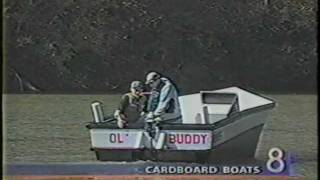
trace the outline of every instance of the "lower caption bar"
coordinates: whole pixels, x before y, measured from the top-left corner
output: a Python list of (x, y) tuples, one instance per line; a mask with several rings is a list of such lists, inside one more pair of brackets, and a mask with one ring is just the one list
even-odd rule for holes
[(155, 179), (160, 180), (178, 180), (182, 179), (195, 180), (201, 179), (210, 180), (238, 179), (249, 180), (262, 180), (277, 179), (281, 180), (292, 179), (300, 179), (303, 177), (295, 176), (296, 177), (288, 176), (272, 176), (250, 175), (196, 175), (129, 175), (74, 175), (68, 175), (70, 176), (62, 175), (49, 175), (43, 176), (45, 175), (31, 176), (24, 176), (18, 175), (20, 176), (5, 176), (4, 180), (5, 179), (12, 180), (31, 180), (29, 179), (36, 180), (110, 180), (147, 180)]
[(220, 178), (226, 179), (235, 178), (240, 178), (245, 179), (245, 177), (254, 179), (258, 177), (262, 178), (266, 177), (271, 178), (294, 178), (299, 177), (293, 169), (291, 165), (287, 164), (284, 168), (277, 171), (273, 168), (271, 172), (267, 166), (257, 164), (245, 165), (225, 165), (189, 164), (167, 163), (148, 163), (146, 162), (142, 163), (118, 163), (84, 164), (6, 164), (4, 173), (5, 177), (24, 179), (77, 179), (86, 179), (90, 178), (99, 179), (134, 179), (138, 177), (148, 179), (156, 177), (161, 177), (167, 179), (178, 179), (182, 177), (192, 177), (192, 179), (207, 178), (213, 179)]

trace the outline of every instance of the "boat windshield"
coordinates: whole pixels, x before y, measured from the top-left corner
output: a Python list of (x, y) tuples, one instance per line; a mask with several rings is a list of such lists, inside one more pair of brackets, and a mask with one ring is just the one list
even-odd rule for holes
[(238, 99), (236, 94), (228, 93), (221, 93), (203, 92), (202, 94), (201, 92), (201, 97), (203, 106), (203, 110), (205, 121), (206, 123), (211, 124), (222, 120), (226, 118), (232, 114), (238, 112), (239, 110), (238, 102), (237, 98)]
[(234, 103), (237, 96), (236, 94), (219, 93), (202, 93), (202, 102), (205, 104), (232, 104)]

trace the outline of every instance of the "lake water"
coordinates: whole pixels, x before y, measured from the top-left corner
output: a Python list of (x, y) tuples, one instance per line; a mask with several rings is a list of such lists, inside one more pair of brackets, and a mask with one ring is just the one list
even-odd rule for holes
[[(93, 152), (89, 150), (90, 146), (89, 132), (85, 127), (86, 123), (92, 121), (92, 116), (90, 108), (91, 102), (97, 100), (103, 102), (105, 114), (111, 114), (118, 104), (121, 95), (3, 95), (4, 128), (5, 162), (9, 164), (30, 163), (98, 163)], [(294, 154), (297, 158), (298, 164), (297, 168), (299, 173), (315, 180), (317, 176), (317, 95), (267, 95), (276, 101), (277, 105), (273, 111), (272, 116), (265, 126), (257, 150), (257, 158), (263, 160), (267, 159), (267, 153), (270, 148), (275, 147), (279, 147)]]

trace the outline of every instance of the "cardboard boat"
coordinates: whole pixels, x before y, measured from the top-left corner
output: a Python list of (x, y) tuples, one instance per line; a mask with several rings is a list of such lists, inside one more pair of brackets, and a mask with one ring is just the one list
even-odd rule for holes
[(99, 103), (93, 103), (92, 108), (95, 121), (87, 125), (90, 132), (91, 142), (91, 148), (96, 154), (97, 159), (101, 161), (132, 161), (143, 160), (164, 161), (205, 162), (212, 162), (225, 161), (239, 159), (249, 159), (254, 157), (258, 142), (264, 125), (267, 120), (272, 108), (276, 105), (273, 100), (237, 87), (228, 88), (211, 91), (204, 91), (194, 94), (180, 96), (179, 100), (182, 116), (182, 123), (177, 124), (173, 123), (153, 124), (147, 123), (143, 126), (133, 124), (124, 129), (119, 129), (114, 122), (103, 122), (103, 112)]

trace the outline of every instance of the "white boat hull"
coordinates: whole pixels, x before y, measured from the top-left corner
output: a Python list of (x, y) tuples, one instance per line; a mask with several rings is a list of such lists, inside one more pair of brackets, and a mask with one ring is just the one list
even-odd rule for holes
[[(184, 112), (184, 117), (189, 114), (188, 123), (184, 124), (160, 124), (158, 128), (157, 136), (151, 138), (147, 131), (141, 127), (129, 127), (126, 129), (118, 129), (115, 124), (110, 123), (105, 126), (101, 126), (101, 124), (93, 124), (90, 128), (91, 143), (92, 148), (96, 153), (98, 160), (105, 161), (130, 161), (143, 160), (166, 161), (203, 162), (233, 161), (243, 159), (254, 158), (256, 149), (263, 127), (267, 120), (271, 109), (274, 107), (275, 103), (268, 99), (261, 98), (254, 94), (250, 100), (250, 94), (241, 89), (236, 97), (246, 97), (246, 99), (240, 99), (240, 107), (237, 107), (237, 113), (232, 113), (234, 105), (231, 104), (225, 118), (217, 120), (216, 116), (211, 116), (214, 120), (205, 118), (211, 117), (200, 113), (202, 120), (197, 119), (197, 111), (193, 110), (189, 112), (185, 111), (189, 108), (186, 104), (182, 105)], [(254, 96), (259, 97), (258, 101), (259, 105), (254, 107), (250, 104), (246, 104), (246, 102), (252, 103)], [(224, 107), (214, 106), (219, 108), (212, 110), (215, 111), (220, 110), (221, 112), (226, 109), (224, 104)], [(227, 96), (233, 98), (233, 96), (223, 94), (225, 102)], [(182, 100), (189, 101), (190, 95)], [(233, 103), (239, 100), (234, 98)], [(195, 94), (192, 98), (199, 96)], [(217, 91), (213, 91), (215, 96)], [(207, 106), (211, 104), (204, 104)]]

